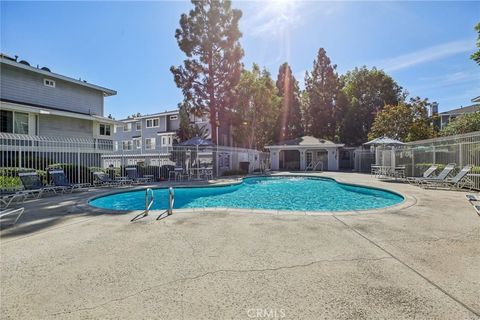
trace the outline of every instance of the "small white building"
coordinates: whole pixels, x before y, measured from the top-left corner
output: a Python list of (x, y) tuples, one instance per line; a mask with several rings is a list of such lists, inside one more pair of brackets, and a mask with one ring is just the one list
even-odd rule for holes
[(290, 170), (292, 171), (310, 169), (336, 171), (340, 169), (340, 150), (345, 144), (337, 144), (324, 139), (320, 139), (310, 136), (303, 136), (303, 137), (286, 141), (278, 145), (266, 146), (270, 151), (271, 170)]

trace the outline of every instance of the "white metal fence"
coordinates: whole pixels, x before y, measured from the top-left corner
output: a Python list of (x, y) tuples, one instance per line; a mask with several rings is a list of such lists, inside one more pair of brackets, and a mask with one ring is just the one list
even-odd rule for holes
[[(421, 176), (424, 171), (432, 164), (437, 164), (441, 170), (447, 163), (455, 163), (458, 170), (467, 165), (473, 165), (472, 174), (480, 174), (480, 131), (467, 134), (443, 137), (433, 139), (411, 142), (400, 148), (395, 148), (395, 165), (401, 165), (405, 166), (407, 176)], [(480, 190), (480, 177), (476, 176), (469, 176), (475, 183), (475, 188)]]
[(0, 188), (2, 192), (21, 189), (21, 182), (18, 176), (19, 172), (36, 170), (46, 185), (50, 182), (48, 168), (62, 168), (69, 179), (72, 183), (93, 183), (93, 171), (103, 171), (109, 173), (112, 178), (126, 176), (126, 167), (136, 167), (140, 176), (148, 175), (155, 181), (160, 181), (169, 178), (169, 171), (181, 168), (185, 177), (199, 177), (201, 172), (207, 170), (212, 173), (214, 177), (262, 171), (269, 167), (269, 154), (255, 150), (239, 148), (208, 146), (176, 146), (160, 148), (146, 152), (142, 149), (136, 150), (115, 150), (114, 143), (110, 140), (86, 138), (51, 137), (33, 136), (4, 133), (0, 133)]

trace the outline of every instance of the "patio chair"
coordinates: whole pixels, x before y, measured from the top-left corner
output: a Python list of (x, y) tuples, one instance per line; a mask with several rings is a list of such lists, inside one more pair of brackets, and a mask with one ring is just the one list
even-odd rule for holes
[(148, 178), (139, 177), (138, 173), (137, 168), (133, 167), (128, 167), (130, 168), (125, 168), (127, 176), (130, 180), (134, 183), (140, 184), (145, 183), (150, 181), (150, 179)]
[(37, 198), (41, 197), (44, 192), (50, 192), (57, 193), (57, 191), (65, 191), (66, 187), (54, 186), (46, 186), (41, 182), (40, 178), (36, 172), (22, 172), (18, 174), (24, 188), (23, 192), (27, 194), (25, 196), (37, 194)]
[(103, 172), (95, 172), (93, 173), (94, 177), (94, 185), (97, 186), (104, 186), (113, 187), (120, 186), (121, 184), (119, 181), (113, 180), (110, 176)]
[(434, 177), (423, 178), (419, 178), (416, 180), (416, 184), (420, 186), (429, 182), (435, 183), (436, 182), (440, 182), (445, 180), (455, 168), (456, 164), (454, 163), (450, 163), (445, 166), (445, 167), (440, 173), (438, 176)]
[(480, 201), (480, 197), (470, 194), (467, 194), (466, 197), (468, 201), (473, 202)]
[(91, 186), (90, 183), (86, 183), (72, 184), (67, 177), (62, 169), (53, 169), (48, 171), (51, 178), (51, 182), (52, 182), (54, 186), (63, 187), (64, 187), (71, 192), (75, 190), (83, 190), (88, 188)]
[(407, 177), (406, 179), (409, 184), (417, 184), (419, 180), (428, 178), (432, 178), (434, 176), (432, 176), (437, 169), (438, 167), (438, 165), (431, 165), (425, 172), (424, 170), (422, 177)]
[(22, 207), (23, 208), (11, 209), (0, 211), (0, 218), (2, 218), (9, 215), (17, 215), (12, 225), (15, 225), (24, 212), (24, 208)]
[(448, 178), (444, 180), (440, 181), (427, 181), (422, 187), (429, 188), (440, 188), (457, 189), (461, 189), (467, 187), (471, 188), (475, 186), (472, 180), (468, 178), (467, 174), (470, 172), (473, 167), (472, 165), (466, 165), (452, 178)]
[(207, 180), (213, 180), (213, 168), (206, 167), (201, 170), (201, 176)]
[(10, 193), (1, 195), (0, 199), (0, 203), (4, 206), (4, 209), (8, 208), (14, 201), (19, 201), (17, 200), (22, 199), (23, 202), (28, 194), (29, 193), (27, 193), (23, 191), (18, 191), (16, 192)]
[(480, 216), (480, 205), (474, 205), (474, 208), (478, 215)]

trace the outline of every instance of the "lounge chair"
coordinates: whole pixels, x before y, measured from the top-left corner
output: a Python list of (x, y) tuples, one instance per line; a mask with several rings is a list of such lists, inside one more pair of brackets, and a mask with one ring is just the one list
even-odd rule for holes
[(407, 177), (406, 180), (408, 183), (413, 184), (417, 184), (419, 180), (428, 178), (432, 178), (435, 171), (437, 170), (438, 166), (439, 165), (431, 165), (425, 172), (424, 170), (422, 177)]
[(27, 192), (21, 191), (17, 191), (17, 192), (5, 194), (0, 197), (0, 202), (4, 207), (4, 209), (8, 208), (14, 201), (18, 201), (20, 199), (25, 200), (25, 199), (28, 194)]
[(416, 184), (421, 186), (430, 182), (433, 183), (438, 182), (445, 181), (450, 174), (455, 168), (456, 164), (454, 163), (450, 163), (445, 166), (445, 167), (440, 173), (438, 176), (429, 178), (419, 178), (416, 180)]
[(475, 186), (472, 180), (468, 178), (467, 174), (470, 172), (473, 167), (472, 165), (466, 165), (452, 178), (446, 178), (445, 180), (437, 181), (428, 181), (421, 186), (428, 188), (440, 188), (457, 189), (461, 189), (467, 187), (471, 188)]
[(86, 183), (72, 184), (67, 177), (62, 169), (52, 169), (54, 170), (49, 170), (49, 173), (51, 178), (51, 182), (52, 182), (54, 186), (63, 187), (64, 187), (71, 192), (75, 190), (83, 190), (90, 187), (90, 183)]
[(128, 167), (130, 168), (125, 168), (127, 176), (133, 183), (141, 184), (143, 183), (150, 182), (150, 179), (148, 178), (139, 177), (137, 169), (134, 167)]
[(0, 211), (0, 218), (2, 218), (9, 215), (14, 215), (16, 214), (17, 216), (14, 221), (12, 225), (16, 224), (16, 223), (22, 215), (24, 212), (24, 208), (22, 207), (23, 208), (11, 209)]
[(22, 172), (18, 174), (24, 188), (23, 192), (27, 195), (35, 195), (36, 193), (38, 199), (45, 192), (50, 192), (57, 193), (57, 191), (65, 192), (66, 187), (52, 186), (46, 186), (41, 182), (40, 178), (36, 172)]
[(468, 194), (466, 196), (467, 200), (471, 202), (480, 201), (480, 197), (474, 195)]
[(115, 186), (119, 186), (122, 184), (121, 183), (117, 181), (110, 178), (110, 176), (103, 172), (95, 172), (93, 173), (94, 177), (94, 185), (97, 186), (110, 186), (108, 187)]
[(480, 205), (474, 205), (474, 208), (478, 215), (480, 215)]

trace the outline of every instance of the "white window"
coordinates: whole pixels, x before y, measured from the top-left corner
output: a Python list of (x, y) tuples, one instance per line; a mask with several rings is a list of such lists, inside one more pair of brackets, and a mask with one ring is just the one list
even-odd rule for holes
[(178, 118), (178, 116), (176, 115), (171, 115), (170, 118), (170, 120), (177, 120)]
[(172, 136), (162, 136), (162, 146), (171, 146), (172, 144)]
[(21, 134), (29, 134), (29, 117), (28, 113), (15, 112), (6, 110), (0, 110), (0, 132), (14, 133)]
[(158, 127), (159, 125), (159, 118), (154, 118), (150, 119), (147, 119), (146, 122), (146, 127), (149, 128)]
[(132, 124), (130, 123), (125, 123), (123, 127), (123, 131), (126, 132), (127, 132), (131, 131), (132, 127)]
[(145, 148), (149, 150), (154, 149), (155, 149), (155, 141), (156, 143), (155, 138), (146, 138), (145, 141)]
[(44, 85), (50, 87), (55, 88), (55, 81), (50, 79), (44, 79)]
[(132, 150), (133, 146), (133, 144), (132, 140), (126, 140), (122, 142), (122, 149), (125, 150)]
[(143, 122), (139, 121), (137, 122), (136, 123), (136, 131), (141, 131), (142, 127), (142, 123)]
[(118, 141), (114, 141), (114, 151), (118, 151)]
[(102, 122), (99, 126), (99, 134), (105, 136), (111, 136), (111, 125), (109, 124), (102, 124)]
[(136, 149), (140, 149), (141, 147), (141, 140), (140, 138), (136, 138), (133, 140), (134, 146)]

